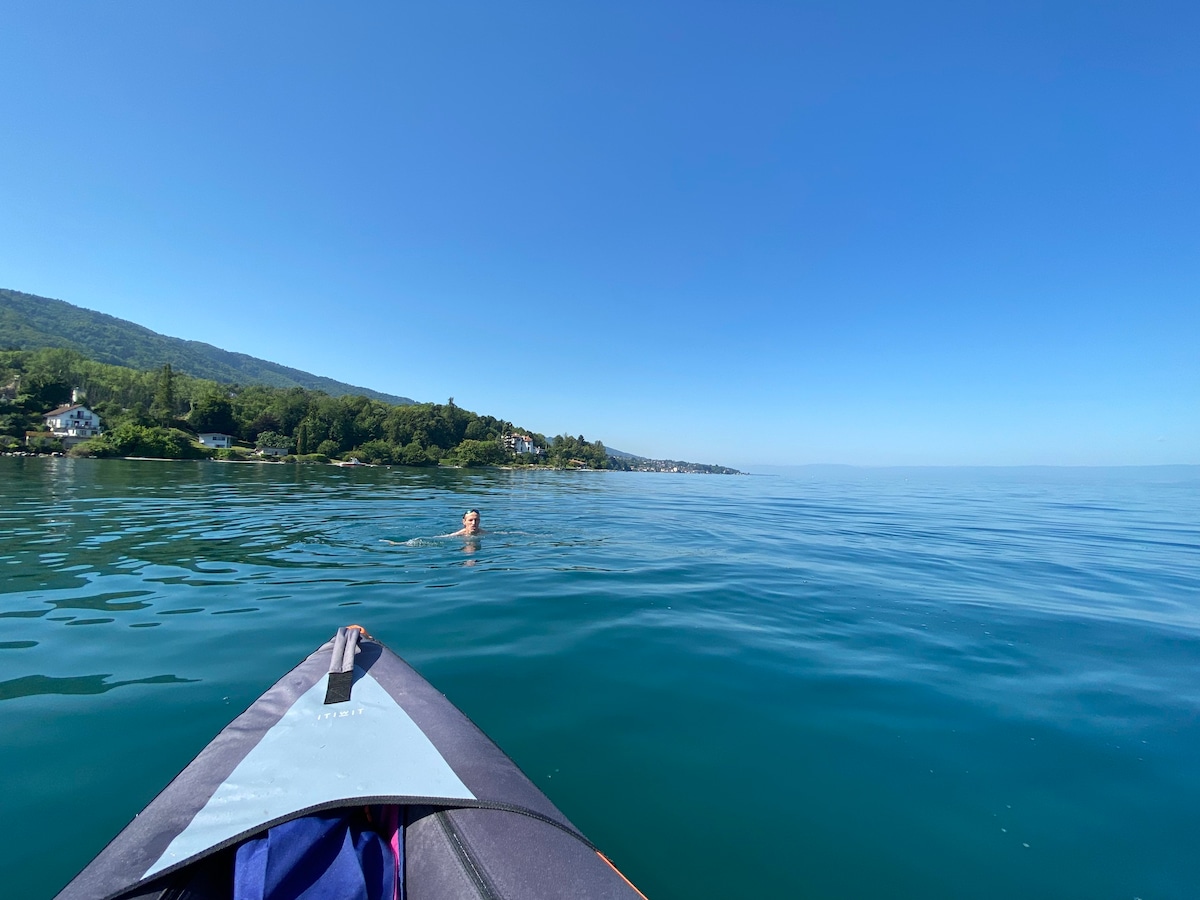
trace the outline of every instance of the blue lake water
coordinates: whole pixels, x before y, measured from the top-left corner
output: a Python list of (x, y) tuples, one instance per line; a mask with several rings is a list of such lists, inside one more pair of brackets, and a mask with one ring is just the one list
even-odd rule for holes
[[(800, 470), (785, 478), (444, 470), (0, 458), (0, 694), (4, 896), (49, 898), (239, 711), (344, 623), (360, 623), (408, 660), (474, 719), (651, 899), (708, 897), (1071, 898), (1195, 898), (1200, 884), (1200, 469), (1082, 470)], [(480, 508), (487, 533), (475, 544), (445, 537), (468, 507)]]

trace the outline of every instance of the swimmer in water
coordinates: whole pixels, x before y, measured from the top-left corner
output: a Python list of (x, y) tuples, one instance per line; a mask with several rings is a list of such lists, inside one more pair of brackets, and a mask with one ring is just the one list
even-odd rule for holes
[(480, 514), (478, 510), (474, 509), (470, 509), (464, 515), (462, 521), (463, 527), (459, 530), (445, 536), (450, 537), (470, 537), (480, 535), (485, 533), (480, 526)]
[[(480, 526), (480, 514), (478, 510), (470, 509), (464, 515), (462, 520), (463, 526), (460, 530), (438, 537), (462, 537), (473, 538), (487, 533)], [(394, 546), (403, 545), (413, 545), (417, 538), (412, 541), (400, 542), (381, 538), (381, 542)], [(477, 548), (477, 544), (472, 544), (471, 552)]]

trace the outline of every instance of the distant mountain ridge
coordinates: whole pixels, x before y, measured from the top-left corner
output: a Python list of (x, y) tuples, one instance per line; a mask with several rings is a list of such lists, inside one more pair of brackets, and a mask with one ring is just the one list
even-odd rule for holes
[(0, 349), (28, 350), (55, 347), (75, 349), (100, 362), (145, 370), (158, 368), (167, 363), (187, 374), (224, 383), (259, 384), (282, 388), (295, 387), (323, 391), (332, 396), (361, 395), (395, 405), (412, 405), (414, 400), (348, 384), (240, 353), (230, 352), (206, 343), (165, 336), (132, 322), (76, 306), (63, 301), (0, 288)]

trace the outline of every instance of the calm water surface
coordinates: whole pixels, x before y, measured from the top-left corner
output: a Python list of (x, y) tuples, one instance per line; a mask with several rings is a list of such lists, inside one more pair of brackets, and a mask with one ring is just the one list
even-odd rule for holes
[[(0, 765), (5, 897), (49, 898), (239, 711), (344, 623), (360, 622), (419, 669), (477, 722), (650, 897), (1137, 898), (1200, 897), (1200, 470), (846, 470), (773, 477), (471, 471), (1, 458), (0, 471)], [(445, 537), (468, 507), (480, 507), (489, 532), (475, 545)]]

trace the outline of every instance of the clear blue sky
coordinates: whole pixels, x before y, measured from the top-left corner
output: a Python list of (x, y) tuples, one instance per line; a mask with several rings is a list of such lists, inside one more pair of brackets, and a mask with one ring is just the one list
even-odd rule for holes
[(644, 455), (736, 464), (1200, 464), (1200, 4), (1193, 2), (684, 2), (674, 3), (6, 3), (0, 6), (0, 286), (51, 296), (147, 326), (383, 391), (458, 405), (552, 435), (566, 431)]

